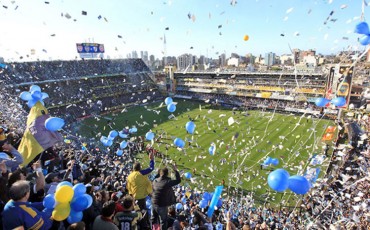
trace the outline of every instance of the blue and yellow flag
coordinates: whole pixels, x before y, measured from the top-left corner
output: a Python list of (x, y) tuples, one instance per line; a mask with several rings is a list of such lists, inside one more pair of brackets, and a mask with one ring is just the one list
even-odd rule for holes
[(31, 109), (27, 119), (27, 126), (18, 149), (18, 150), (22, 155), (24, 160), (22, 165), (25, 166), (31, 162), (36, 156), (45, 150), (53, 146), (57, 143), (63, 141), (63, 136), (59, 133), (50, 131), (45, 128), (45, 120), (50, 117), (47, 110), (41, 103), (42, 102), (37, 102)]

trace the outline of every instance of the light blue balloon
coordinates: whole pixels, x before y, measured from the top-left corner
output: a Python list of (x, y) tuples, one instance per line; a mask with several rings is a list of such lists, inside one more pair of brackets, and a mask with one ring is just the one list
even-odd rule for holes
[(107, 139), (107, 140), (103, 142), (103, 144), (105, 147), (109, 147), (113, 145), (113, 140), (111, 140)]
[(31, 92), (36, 91), (40, 91), (41, 92), (42, 91), (40, 87), (37, 85), (33, 85), (31, 86), (29, 91)]
[(306, 194), (309, 190), (310, 188), (310, 184), (308, 180), (304, 177), (302, 176), (296, 175), (288, 178), (288, 188), (292, 191), (297, 194), (302, 195)]
[(193, 134), (195, 130), (196, 124), (195, 126), (194, 122), (190, 121), (188, 122), (187, 122), (185, 127), (187, 131), (189, 134)]
[(32, 99), (28, 101), (27, 104), (28, 107), (31, 108), (37, 103), (37, 101), (33, 99)]
[(122, 141), (120, 144), (120, 148), (123, 149), (127, 147), (128, 143), (126, 141)]
[(67, 219), (68, 223), (71, 224), (76, 223), (81, 221), (83, 217), (83, 212), (81, 211), (77, 212), (71, 209), (69, 217)]
[(72, 200), (71, 205), (71, 209), (72, 209), (77, 212), (78, 212), (82, 211), (88, 207), (88, 201), (87, 196), (86, 198), (83, 194), (82, 196), (77, 197)]
[(183, 206), (181, 203), (177, 203), (175, 207), (176, 207), (176, 210), (182, 210)]
[(107, 140), (107, 137), (105, 136), (101, 136), (100, 141), (102, 142)]
[(89, 194), (85, 194), (82, 196), (86, 197), (86, 198), (88, 201), (87, 209), (88, 208), (92, 205), (93, 200), (91, 196)]
[(278, 192), (282, 192), (286, 190), (288, 187), (288, 182), (289, 174), (286, 170), (282, 169), (279, 169), (275, 170), (268, 175), (267, 181), (269, 186), (274, 190)]
[(116, 153), (117, 156), (122, 156), (123, 154), (123, 150), (119, 149), (118, 149)]
[(172, 103), (168, 105), (167, 106), (167, 110), (172, 113), (176, 111), (176, 105)]
[(366, 35), (370, 33), (369, 31), (369, 27), (367, 23), (365, 22), (361, 22), (357, 24), (355, 28), (355, 31), (353, 32), (360, 34), (366, 34)]
[(165, 104), (168, 105), (172, 103), (173, 103), (173, 99), (171, 97), (167, 97), (166, 99), (165, 97)]
[(52, 117), (48, 118), (45, 122), (45, 128), (50, 131), (56, 131), (62, 129), (62, 127), (63, 127), (65, 123), (63, 119), (56, 117)]
[(187, 172), (184, 174), (185, 178), (190, 179), (192, 178), (192, 174), (189, 172)]
[(43, 100), (50, 97), (49, 96), (47, 93), (42, 92), (42, 96), (41, 100)]
[(64, 181), (60, 182), (57, 186), (57, 189), (62, 186), (66, 185), (73, 188), (73, 186), (70, 182), (66, 181)]
[(110, 137), (114, 138), (118, 136), (118, 132), (116, 130), (112, 130), (111, 132), (110, 130), (109, 137)]
[(370, 36), (369, 35), (366, 35), (362, 36), (359, 40), (360, 44), (365, 46), (369, 44), (370, 44)]
[(155, 135), (153, 132), (147, 132), (145, 138), (146, 136), (146, 139), (150, 141), (154, 139)]
[(319, 107), (323, 107), (330, 102), (328, 99), (324, 98), (317, 98), (315, 101), (315, 105)]
[(136, 133), (138, 131), (136, 127), (132, 127), (131, 130), (132, 133)]
[(271, 164), (272, 157), (271, 159), (271, 157), (267, 157), (264, 162), (264, 165), (268, 165)]
[(183, 148), (185, 146), (185, 142), (180, 138), (176, 138), (174, 141), (174, 145), (180, 148)]
[(279, 164), (279, 160), (276, 158), (272, 158), (271, 163), (272, 165), (277, 166)]
[(33, 99), (30, 92), (26, 91), (24, 91), (20, 94), (20, 98), (25, 101), (28, 101)]
[(199, 202), (200, 209), (201, 208), (206, 208), (208, 205), (208, 201), (203, 199)]
[(212, 157), (215, 153), (215, 147), (213, 145), (209, 147), (209, 152), (211, 156), (212, 154)]
[(128, 138), (128, 135), (121, 131), (120, 130), (119, 135), (121, 138)]
[(74, 193), (74, 197), (82, 196), (82, 195), (86, 193), (86, 187), (83, 183), (79, 183), (73, 186)]
[(48, 194), (48, 195), (44, 197), (43, 202), (43, 206), (48, 209), (54, 209), (54, 207), (56, 202), (55, 201), (54, 195), (52, 194)]
[(0, 160), (10, 160), (10, 156), (7, 154), (3, 152), (0, 152)]
[(32, 91), (31, 94), (32, 98), (37, 101), (41, 100), (42, 98), (42, 93), (39, 91)]
[(336, 106), (340, 107), (345, 105), (346, 103), (346, 99), (343, 97), (337, 97), (333, 99), (332, 98), (331, 103), (334, 104)]

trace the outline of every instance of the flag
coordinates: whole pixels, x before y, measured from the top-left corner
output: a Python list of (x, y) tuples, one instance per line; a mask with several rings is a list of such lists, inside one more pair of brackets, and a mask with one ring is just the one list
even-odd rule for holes
[(42, 102), (37, 102), (31, 109), (27, 119), (27, 126), (18, 149), (23, 157), (24, 161), (22, 165), (25, 166), (31, 162), (36, 156), (45, 150), (53, 146), (57, 143), (63, 141), (63, 136), (59, 133), (50, 131), (45, 128), (45, 120), (50, 117), (47, 110), (41, 103)]

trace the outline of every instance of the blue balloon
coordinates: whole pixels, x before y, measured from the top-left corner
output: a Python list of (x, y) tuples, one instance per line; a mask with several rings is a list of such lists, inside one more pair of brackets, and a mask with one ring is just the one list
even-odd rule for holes
[(87, 198), (85, 199), (89, 200), (88, 201), (87, 209), (88, 208), (92, 205), (93, 200), (91, 196), (87, 194), (82, 195)]
[(146, 202), (146, 207), (148, 210), (151, 209), (152, 204), (151, 199), (147, 199)]
[(146, 136), (146, 139), (150, 141), (154, 139), (155, 134), (152, 132), (147, 132), (145, 138)]
[(66, 181), (64, 181), (60, 182), (57, 186), (57, 189), (62, 186), (66, 185), (70, 187), (74, 187), (73, 186), (70, 182)]
[(121, 131), (120, 133), (119, 131), (119, 136), (122, 138), (128, 138), (128, 135)]
[(305, 194), (309, 191), (310, 187), (310, 183), (309, 182), (305, 177), (297, 175), (296, 175), (288, 178), (288, 188), (295, 193), (301, 195)]
[(33, 99), (32, 99), (28, 101), (27, 104), (28, 107), (31, 108), (37, 103), (37, 101)]
[(186, 197), (183, 197), (181, 200), (182, 203), (186, 203), (187, 199)]
[(201, 208), (206, 208), (208, 205), (208, 201), (203, 199), (199, 202), (200, 209)]
[(168, 105), (167, 106), (167, 110), (172, 113), (175, 112), (176, 108), (176, 105), (172, 103)]
[(74, 197), (82, 196), (82, 195), (86, 193), (86, 187), (83, 183), (79, 183), (73, 186), (74, 193)]
[(120, 148), (123, 149), (127, 147), (128, 143), (126, 141), (122, 141), (120, 144)]
[(165, 98), (165, 104), (168, 105), (172, 103), (173, 101), (174, 100), (170, 97), (166, 97), (168, 98)]
[(203, 199), (207, 201), (210, 201), (212, 199), (212, 195), (210, 193), (206, 192), (204, 192), (203, 195)]
[(62, 129), (62, 127), (63, 127), (65, 123), (63, 119), (56, 117), (52, 117), (48, 118), (45, 122), (45, 128), (50, 131), (56, 131)]
[(88, 202), (89, 202), (86, 196), (82, 195), (83, 196), (79, 196), (73, 199), (71, 203), (71, 209), (72, 209), (77, 212), (82, 211), (88, 207)]
[(37, 101), (41, 100), (42, 98), (42, 93), (39, 91), (32, 91), (31, 93), (32, 99), (36, 100)]
[(366, 34), (366, 35), (370, 33), (369, 30), (368, 24), (365, 22), (361, 22), (356, 25), (355, 30), (354, 32), (360, 34)]
[(5, 160), (10, 160), (10, 156), (6, 153), (4, 152), (0, 152), (0, 161)]
[(267, 157), (264, 162), (263, 164), (266, 165), (272, 164), (271, 163), (272, 158), (271, 157)]
[(48, 209), (54, 209), (55, 204), (55, 202), (56, 204), (55, 199), (53, 194), (48, 194), (43, 200), (43, 206)]
[(180, 138), (176, 138), (174, 141), (174, 145), (180, 148), (183, 148), (185, 146), (185, 142)]
[(132, 132), (128, 131), (131, 133), (136, 133), (137, 132), (137, 128), (135, 127), (133, 127), (130, 129), (131, 131)]
[(111, 130), (108, 136), (114, 138), (118, 136), (118, 132), (116, 130), (112, 130), (112, 132)]
[(25, 101), (28, 101), (33, 99), (30, 92), (26, 91), (24, 91), (20, 94), (20, 98)]
[(279, 160), (276, 158), (272, 158), (271, 163), (272, 165), (277, 166), (279, 164)]
[(103, 144), (105, 147), (109, 147), (113, 145), (113, 140), (110, 140), (108, 139), (104, 141)]
[(213, 145), (209, 147), (209, 152), (211, 156), (212, 154), (212, 157), (215, 153), (215, 149), (216, 151), (215, 145), (214, 147)]
[(359, 40), (360, 44), (364, 45), (365, 46), (369, 44), (370, 44), (370, 36), (369, 35), (366, 35), (362, 36)]
[(324, 98), (317, 98), (315, 101), (315, 105), (319, 107), (323, 107), (330, 102), (328, 99)]
[(47, 93), (42, 92), (42, 96), (41, 100), (43, 100), (50, 97), (49, 96)]
[(185, 127), (187, 131), (189, 134), (193, 134), (195, 130), (196, 124), (195, 126), (194, 122), (190, 121), (188, 122), (187, 122)]
[(190, 179), (192, 178), (192, 174), (189, 172), (187, 172), (184, 174), (185, 178)]
[(67, 219), (68, 223), (71, 224), (76, 223), (81, 221), (83, 217), (83, 212), (81, 211), (75, 212), (77, 211), (71, 210), (70, 213), (69, 217)]
[(274, 190), (278, 192), (282, 192), (286, 190), (288, 187), (288, 182), (289, 174), (286, 170), (282, 169), (279, 169), (275, 170), (268, 175), (267, 181), (269, 186)]
[(36, 91), (40, 91), (41, 92), (42, 91), (40, 87), (37, 85), (33, 85), (31, 86), (29, 91), (31, 92)]
[(118, 149), (116, 153), (117, 156), (122, 156), (123, 154), (123, 150), (119, 149)]
[(182, 210), (183, 206), (181, 203), (177, 203), (175, 207), (176, 207), (176, 210)]
[(343, 97), (337, 97), (333, 99), (332, 98), (331, 103), (334, 104), (336, 106), (340, 107), (345, 105), (346, 103), (346, 99)]
[(107, 140), (107, 137), (105, 136), (101, 136), (100, 141), (103, 142)]

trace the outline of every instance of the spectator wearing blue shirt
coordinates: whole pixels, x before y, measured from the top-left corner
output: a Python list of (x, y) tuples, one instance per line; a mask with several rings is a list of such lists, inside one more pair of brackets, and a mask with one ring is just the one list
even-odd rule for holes
[(14, 183), (11, 187), (9, 191), (9, 197), (12, 199), (5, 205), (2, 218), (3, 218), (3, 230), (13, 229), (22, 230), (26, 229), (33, 230), (31, 229), (45, 230), (50, 229), (51, 225), (52, 227), (51, 213), (42, 212), (43, 207), (42, 202), (37, 202), (33, 203), (27, 202), (30, 195), (30, 188), (29, 181), (21, 180)]

